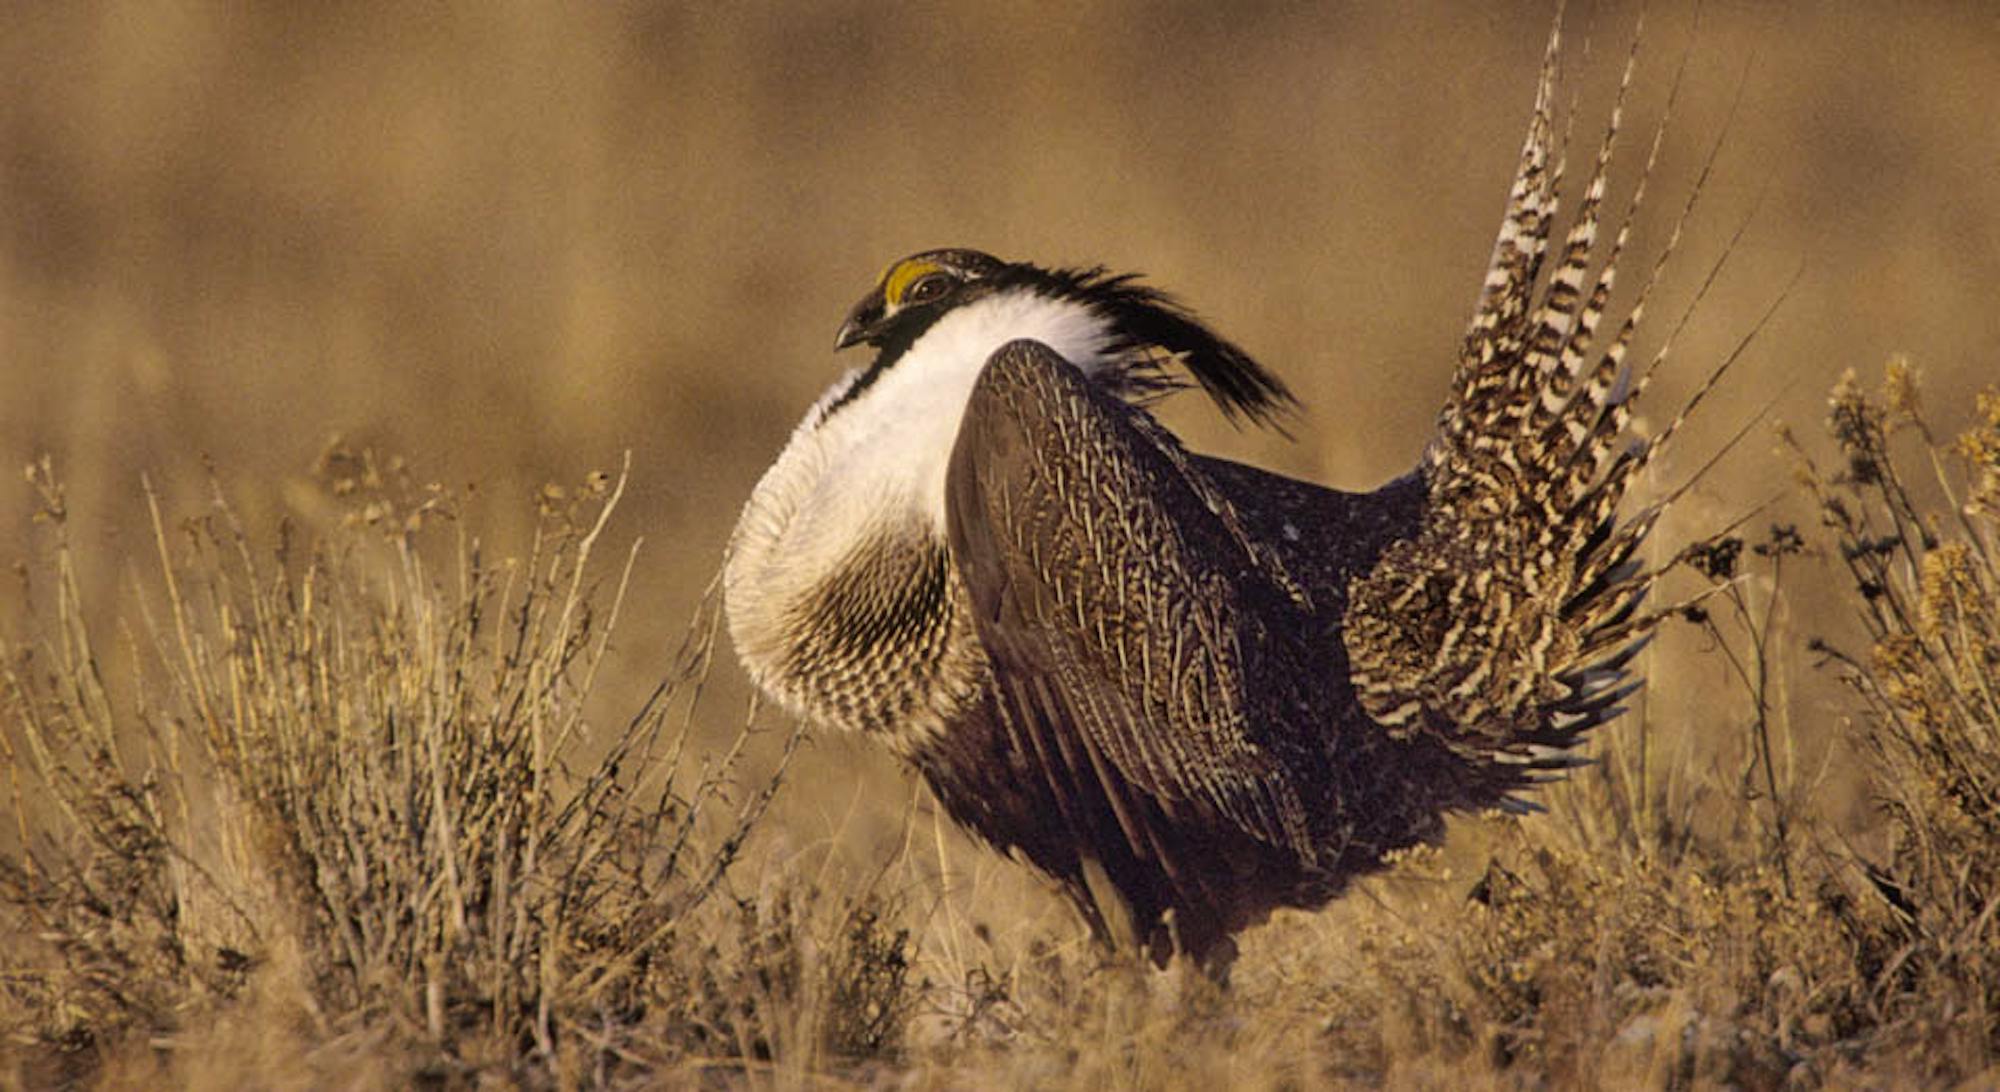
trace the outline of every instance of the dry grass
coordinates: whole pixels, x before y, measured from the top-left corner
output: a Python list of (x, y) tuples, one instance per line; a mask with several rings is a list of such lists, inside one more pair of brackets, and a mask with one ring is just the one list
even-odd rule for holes
[[(592, 705), (634, 557), (599, 560), (624, 476), (543, 492), (534, 547), (522, 562), (488, 562), (443, 493), (365, 455), (336, 453), (321, 470), (349, 518), (324, 541), (259, 555), (220, 496), (195, 520), (156, 520), (158, 605), (105, 656), (81, 621), (64, 494), (45, 463), (31, 469), (51, 547), (28, 581), (42, 636), (6, 659), (7, 767), (18, 833), (1, 864), (8, 1070), (19, 1083), (618, 1086), (698, 1080), (783, 1086), (1314, 1087), (1352, 1083), (1775, 1088), (1991, 1079), (2000, 1045), (2000, 749), (2000, 604), (1993, 560), (2000, 520), (2000, 392), (1983, 396), (1978, 424), (1950, 444), (1931, 434), (1908, 366), (1894, 364), (1879, 396), (1846, 379), (1834, 392), (1830, 429), (1845, 462), (1834, 475), (1799, 461), (1826, 535), (1775, 528), (1762, 543), (1725, 539), (1689, 556), (1716, 590), (1685, 613), (1736, 682), (1734, 705), (1710, 713), (1743, 732), (1734, 761), (1649, 771), (1622, 758), (1551, 792), (1548, 817), (1468, 821), (1448, 850), (1423, 850), (1323, 915), (1289, 915), (1252, 934), (1235, 988), (1105, 961), (1068, 922), (1019, 916), (924, 872), (913, 846), (870, 874), (844, 875), (827, 851), (753, 838), (799, 737), (779, 732), (770, 774), (740, 779), (756, 713), (718, 748), (692, 732), (715, 620), (700, 614), (673, 671), (634, 714), (603, 719)], [(1877, 811), (1857, 826), (1815, 808), (1767, 667), (1789, 651), (1821, 656), (1850, 691), (1850, 752), (1866, 760)], [(1841, 561), (1869, 646), (1847, 653), (1781, 622), (1785, 566), (1817, 546)], [(1675, 724), (1620, 725), (1615, 758)], [(1921, 460), (1938, 501), (1922, 500), (1903, 464)]]
[[(1142, 269), (1278, 368), (1312, 409), (1291, 445), (1169, 409), (1202, 449), (1352, 488), (1370, 487), (1411, 464), (1442, 392), (1516, 151), (1550, 8), (1470, 1), (1420, 6), (522, 4), (451, 10), (367, 0), (308, 13), (204, 1), (21, 6), (0, 36), (0, 466), (52, 453), (66, 491), (0, 488), (9, 560), (32, 554), (1, 592), (8, 822), (0, 823), (0, 1087), (71, 1080), (111, 1088), (525, 1083), (1217, 1087), (1992, 1083), (1991, 716), (1974, 699), (1989, 638), (1995, 485), (1989, 405), (1962, 450), (1972, 386), (1990, 381), (2000, 236), (1991, 12), (1983, 5), (1655, 4), (1630, 120), (1655, 118), (1683, 44), (1687, 90), (1634, 251), (1654, 250), (1747, 68), (1743, 109), (1655, 314), (1670, 315), (1761, 191), (1745, 245), (1676, 349), (1664, 387), (1720, 354), (1804, 262), (1766, 343), (1681, 450), (1703, 459), (1751, 407), (1816, 417), (1821, 389), (1842, 368), (1904, 351), (1925, 362), (1940, 436), (1919, 429), (1901, 383), (1845, 398), (1848, 448), (1731, 557), (1700, 559), (1733, 578), (1660, 643), (1646, 707), (1599, 735), (1601, 764), (1525, 821), (1476, 818), (1323, 914), (1287, 915), (1248, 936), (1231, 993), (1208, 996), (1172, 978), (1135, 980), (1093, 953), (1055, 899), (942, 824), (884, 756), (844, 740), (812, 739), (742, 842), (792, 737), (776, 726), (742, 736), (740, 671), (720, 665), (693, 716), (697, 641), (675, 660), (737, 506), (839, 364), (824, 340), (882, 262), (923, 246), (976, 245), (1009, 256)], [(1660, 534), (1678, 545), (1764, 500), (1783, 466), (1746, 443)], [(1635, 5), (1571, 5), (1585, 135), (1606, 105)], [(302, 473), (333, 431), (479, 489), (417, 489), (391, 466), (344, 460)], [(577, 558), (605, 496), (536, 492), (633, 451), (617, 519)], [(627, 580), (623, 535), (655, 537)]]
[[(131, 677), (117, 680), (82, 622), (63, 491), (45, 463), (30, 469), (53, 539), (41, 643), (16, 650), (5, 666), (6, 749), (19, 847), (0, 864), (0, 889), (9, 919), (8, 1015), (31, 1075), (87, 1071), (135, 1048), (151, 1048), (164, 1074), (215, 1076), (202, 1031), (230, 1005), (257, 1005), (257, 1018), (297, 1049), (308, 1079), (322, 1057), (443, 1081), (488, 1072), (602, 1082), (633, 1063), (678, 1054), (699, 1025), (657, 1014), (692, 1012), (714, 988), (690, 980), (691, 950), (713, 943), (692, 927), (776, 789), (777, 773), (748, 786), (733, 780), (751, 729), (719, 755), (689, 749), (695, 701), (712, 652), (713, 612), (697, 618), (675, 667), (644, 705), (599, 739), (586, 715), (636, 555), (602, 573), (594, 556), (625, 481), (597, 474), (575, 492), (545, 491), (539, 533), (527, 558), (493, 565), (451, 517), (450, 498), (362, 455), (329, 458), (330, 487), (352, 504), (347, 530), (297, 556), (289, 543), (261, 558), (220, 496), (203, 516), (172, 528), (155, 514), (163, 608), (123, 642)], [(420, 544), (442, 535), (450, 568), (435, 575)]]
[[(1940, 442), (1924, 415), (1911, 365), (1899, 359), (1888, 367), (1880, 394), (1868, 396), (1850, 372), (1834, 391), (1830, 426), (1846, 465), (1829, 479), (1808, 461), (1802, 476), (1818, 503), (1851, 581), (1850, 601), (1871, 640), (1859, 653), (1815, 641), (1856, 697), (1855, 743), (1873, 766), (1886, 846), (1877, 858), (1857, 857), (1882, 911), (1863, 923), (1842, 921), (1861, 958), (1867, 1008), (1931, 1079), (1988, 1069), (2000, 1051), (2000, 948), (1994, 915), (2000, 908), (2000, 564), (2000, 388), (1978, 395), (1978, 421), (1948, 446)], [(1917, 481), (1892, 452), (1897, 434), (1908, 434), (1924, 460)], [(1933, 507), (1916, 499), (1924, 478), (1942, 500)]]

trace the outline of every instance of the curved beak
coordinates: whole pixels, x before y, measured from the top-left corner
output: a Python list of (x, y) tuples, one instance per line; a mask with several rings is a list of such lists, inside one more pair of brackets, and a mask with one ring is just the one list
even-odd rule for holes
[(881, 293), (878, 289), (858, 303), (849, 314), (836, 335), (835, 352), (872, 340), (879, 332), (884, 319), (885, 303)]

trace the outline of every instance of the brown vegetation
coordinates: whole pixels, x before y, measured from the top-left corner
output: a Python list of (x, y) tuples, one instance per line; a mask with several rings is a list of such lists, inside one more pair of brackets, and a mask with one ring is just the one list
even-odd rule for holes
[[(1997, 406), (1972, 402), (1999, 338), (1993, 24), (1986, 6), (1701, 5), (1654, 4), (1629, 127), (1657, 118), (1674, 58), (1694, 42), (1679, 120), (1632, 246), (1654, 252), (1746, 68), (1745, 102), (1655, 313), (1662, 331), (1760, 192), (1748, 234), (1661, 375), (1665, 406), (1806, 266), (1778, 321), (1680, 447), (1701, 460), (1754, 411), (1805, 422), (1838, 370), (1906, 351), (1927, 365), (1928, 419), (1905, 373), (1837, 395), (1833, 431), (1774, 458), (1753, 432), (1657, 536), (1668, 549), (1756, 513), (1739, 544), (1692, 557), (1694, 610), (1652, 653), (1644, 707), (1598, 735), (1600, 766), (1542, 795), (1546, 817), (1477, 817), (1331, 908), (1252, 930), (1229, 994), (1110, 966), (1034, 879), (949, 830), (890, 760), (862, 746), (740, 716), (745, 682), (708, 638), (704, 593), (738, 504), (835, 368), (824, 343), (882, 262), (927, 245), (1145, 270), (1282, 373), (1310, 408), (1291, 445), (1167, 408), (1195, 445), (1345, 487), (1368, 488), (1409, 466), (1437, 408), (1518, 146), (1549, 5), (963, 5), (945, 13), (881, 4), (267, 7), (87, 1), (10, 10), (0, 63), (0, 467), (54, 456), (29, 487), (0, 489), (10, 571), (1, 594), (0, 1086), (401, 1087), (413, 1084), (1116, 1087), (1899, 1085), (1994, 1080), (1996, 945), (1994, 638)], [(1615, 3), (1571, 7), (1580, 135), (1602, 115), (1632, 12)], [(364, 447), (400, 451), (451, 489), (424, 488)], [(335, 431), (358, 437), (311, 480), (303, 471)], [(630, 448), (631, 480), (584, 477)]]
[[(1685, 610), (1735, 669), (1747, 761), (1733, 785), (1700, 768), (1644, 774), (1616, 761), (1554, 792), (1551, 816), (1474, 822), (1476, 876), (1453, 877), (1451, 855), (1427, 849), (1328, 914), (1290, 916), (1253, 935), (1243, 982), (1230, 991), (1105, 960), (1060, 919), (1004, 933), (915, 911), (922, 879), (839, 876), (767, 854), (756, 892), (729, 881), (787, 766), (747, 783), (737, 777), (756, 713), (721, 752), (694, 745), (695, 701), (711, 661), (714, 616), (698, 615), (673, 673), (630, 715), (593, 713), (594, 691), (634, 562), (598, 558), (624, 477), (542, 494), (539, 534), (524, 561), (490, 563), (441, 492), (363, 454), (334, 453), (321, 470), (348, 519), (322, 543), (253, 547), (223, 499), (185, 523), (156, 518), (159, 602), (108, 656), (83, 622), (63, 491), (45, 463), (31, 469), (51, 550), (27, 581), (41, 637), (7, 656), (5, 757), (18, 843), (0, 862), (0, 904), (9, 937), (0, 1005), (16, 1080), (105, 1082), (624, 1085), (707, 1074), (810, 1084), (903, 1080), (1052, 1087), (1264, 1086), (1547, 1077), (1560, 1084), (1770, 1087), (1990, 1077), (2000, 1046), (2000, 580), (2000, 391), (1981, 396), (1979, 423), (1948, 445), (1930, 433), (1908, 365), (1895, 363), (1879, 396), (1845, 378), (1833, 395), (1830, 430), (1845, 459), (1838, 474), (1799, 462), (1827, 532), (1810, 540), (1841, 560), (1869, 645), (1853, 653), (1810, 640), (1852, 692), (1852, 750), (1867, 760), (1875, 817), (1848, 830), (1776, 771), (1762, 660), (1803, 639), (1773, 621), (1783, 565), (1809, 541), (1785, 526), (1754, 545), (1726, 539), (1693, 559), (1717, 590)], [(1903, 463), (1923, 459), (1942, 501), (1923, 502)]]

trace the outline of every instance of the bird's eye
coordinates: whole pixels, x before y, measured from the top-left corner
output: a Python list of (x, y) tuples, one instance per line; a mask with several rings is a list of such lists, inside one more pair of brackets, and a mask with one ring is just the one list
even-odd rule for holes
[(907, 305), (924, 303), (942, 297), (953, 283), (949, 274), (938, 272), (927, 274), (914, 282), (903, 292), (903, 303)]

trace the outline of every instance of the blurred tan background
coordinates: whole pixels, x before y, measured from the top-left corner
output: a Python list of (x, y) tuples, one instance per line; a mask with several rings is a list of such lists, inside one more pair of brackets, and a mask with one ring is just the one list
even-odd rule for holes
[[(1411, 464), (1438, 403), (1485, 263), (1524, 125), (1552, 4), (1149, 4), (739, 4), (690, 9), (633, 3), (261, 5), (86, 2), (7, 6), (0, 52), (0, 466), (50, 452), (69, 484), (90, 578), (112, 599), (149, 551), (138, 481), (148, 471), (182, 512), (198, 503), (203, 454), (259, 529), (270, 530), (330, 434), (409, 456), (423, 477), (481, 488), (468, 518), (486, 539), (518, 550), (535, 488), (634, 456), (636, 480), (620, 528), (649, 538), (621, 653), (634, 678), (656, 669), (712, 568), (740, 503), (813, 397), (851, 360), (829, 354), (834, 327), (887, 261), (917, 248), (962, 243), (1013, 256), (1145, 270), (1286, 376), (1310, 408), (1295, 443), (1231, 433), (1188, 404), (1171, 415), (1204, 445), (1341, 485), (1367, 487)], [(1964, 421), (1963, 395), (2000, 372), (2000, 124), (2000, 6), (1710, 3), (1653, 4), (1617, 197), (1623, 197), (1684, 52), (1686, 95), (1639, 232), (1629, 285), (1658, 248), (1742, 80), (1742, 104), (1646, 345), (1656, 345), (1738, 224), (1750, 222), (1736, 255), (1681, 341), (1662, 406), (1742, 334), (1799, 270), (1790, 298), (1684, 452), (1682, 470), (1766, 404), (1815, 435), (1826, 387), (1845, 366), (1872, 372), (1894, 350), (1923, 367), (1944, 426)], [(1581, 3), (1570, 14), (1578, 146), (1593, 147), (1636, 11)], [(1740, 512), (1786, 480), (1757, 432), (1706, 490), (1706, 511)], [(7, 561), (30, 552), (29, 491), (0, 489)], [(829, 742), (815, 772), (885, 767)]]

